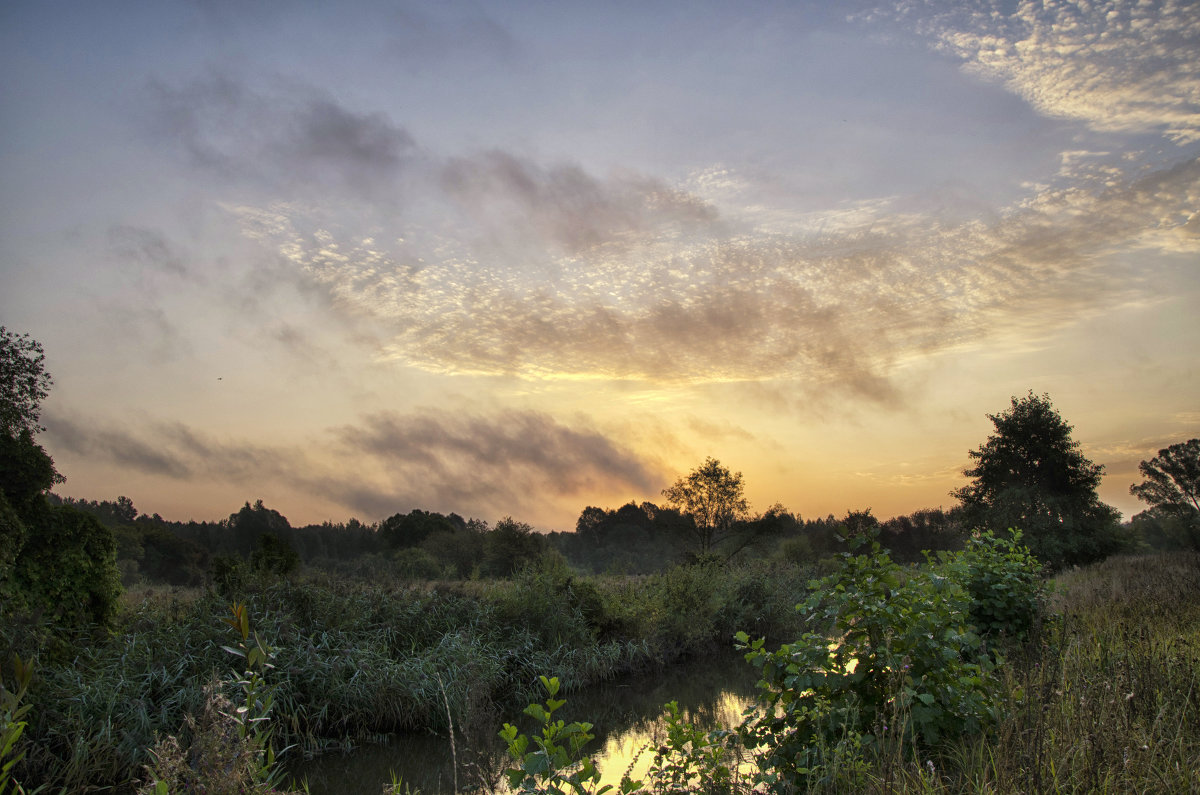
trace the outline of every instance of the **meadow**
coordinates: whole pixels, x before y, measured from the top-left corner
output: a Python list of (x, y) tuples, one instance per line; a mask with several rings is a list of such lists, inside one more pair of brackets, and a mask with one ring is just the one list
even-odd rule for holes
[[(270, 742), (292, 754), (342, 748), (401, 731), (453, 732), (464, 748), (545, 695), (539, 676), (556, 677), (563, 697), (588, 684), (658, 668), (732, 642), (736, 632), (767, 639), (761, 654), (808, 631), (794, 605), (823, 597), (810, 591), (816, 571), (796, 565), (681, 566), (653, 576), (580, 577), (559, 562), (529, 568), (512, 580), (438, 582), (389, 588), (317, 576), (256, 582), (237, 595), (206, 589), (127, 592), (118, 627), (109, 637), (54, 641), (33, 622), (0, 629), (6, 648), (33, 649), (36, 663), (14, 777), (32, 791), (134, 791), (148, 783), (149, 750), (170, 733), (186, 748), (208, 729), (187, 717), (205, 714), (206, 686), (223, 678), (228, 696), (237, 700), (228, 616), (231, 599), (244, 601), (254, 632), (273, 657), (262, 677), (273, 685)], [(766, 787), (780, 792), (1196, 792), (1200, 778), (1200, 554), (1181, 552), (1119, 557), (1055, 576), (1039, 613), (1020, 639), (1000, 636), (984, 644), (996, 715), (974, 730), (928, 738), (901, 698), (883, 697), (883, 711), (871, 716), (857, 701), (858, 729), (812, 735), (829, 753), (807, 774)], [(656, 775), (641, 782), (646, 791), (749, 791), (770, 767), (770, 755), (743, 731), (715, 735), (677, 725)], [(872, 721), (884, 714), (914, 731), (882, 733)], [(874, 621), (906, 604), (890, 587)], [(861, 615), (846, 626), (867, 626), (864, 590), (852, 590)], [(918, 567), (897, 567), (901, 588), (918, 582)], [(578, 774), (587, 746), (559, 772)], [(764, 668), (763, 704), (785, 687), (771, 688)], [(472, 779), (464, 771), (462, 789), (496, 784)], [(903, 647), (909, 661), (925, 646)]]

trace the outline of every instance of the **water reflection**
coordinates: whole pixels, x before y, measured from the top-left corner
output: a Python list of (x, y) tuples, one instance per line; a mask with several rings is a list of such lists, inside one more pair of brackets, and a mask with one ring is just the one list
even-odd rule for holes
[[(604, 775), (604, 783), (617, 784), (628, 770), (635, 779), (643, 775), (654, 757), (652, 748), (637, 756), (648, 745), (656, 745), (662, 740), (662, 706), (676, 700), (685, 719), (709, 729), (739, 723), (743, 709), (752, 701), (757, 674), (740, 655), (730, 652), (691, 662), (657, 674), (606, 684), (563, 696), (568, 703), (555, 715), (567, 721), (579, 720), (593, 723), (596, 737), (586, 748)], [(348, 754), (326, 755), (294, 764), (290, 770), (297, 778), (306, 777), (311, 795), (330, 795), (347, 792), (379, 793), (393, 773), (426, 795), (441, 795), (455, 792), (454, 766), (448, 737), (429, 734), (396, 735), (388, 744), (361, 747)], [(498, 738), (481, 748), (465, 748), (461, 737), (457, 741), (459, 792), (474, 788), (497, 789), (508, 761)], [(527, 734), (535, 732), (535, 724), (516, 708), (507, 718)], [(498, 723), (487, 736), (494, 738), (501, 727)]]

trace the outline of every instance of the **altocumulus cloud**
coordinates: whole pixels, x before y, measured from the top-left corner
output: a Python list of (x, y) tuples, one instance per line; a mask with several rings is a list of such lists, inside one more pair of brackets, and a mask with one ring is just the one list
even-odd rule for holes
[(46, 437), (52, 450), (69, 452), (146, 473), (179, 480), (201, 478), (262, 488), (269, 484), (297, 489), (374, 517), (417, 507), (487, 516), (534, 511), (556, 501), (599, 490), (652, 492), (662, 478), (654, 467), (593, 429), (571, 427), (538, 412), (514, 411), (470, 415), (428, 410), (406, 414), (388, 413), (369, 416), (358, 424), (329, 429), (323, 438), (302, 446), (276, 446), (219, 440), (178, 423), (128, 427), (104, 427), (69, 416), (48, 416)]
[[(954, 3), (918, 23), (946, 49), (963, 58), (969, 70), (999, 81), (1048, 116), (1083, 120), (1095, 129), (1126, 132), (1160, 131), (1179, 144), (1200, 141), (1200, 71), (1195, 62), (1200, 43), (1200, 15), (1191, 0), (1120, 0), (1102, 3), (1021, 3), (1009, 14), (996, 2)], [(901, 17), (913, 12), (915, 6), (901, 6)]]
[(1022, 4), (1011, 14), (994, 3), (904, 5), (897, 13), (973, 71), (1000, 82), (1043, 114), (1079, 122), (1094, 131), (1161, 134), (1174, 145), (1160, 152), (1064, 153), (1063, 169), (1007, 208), (968, 220), (902, 210), (904, 202), (874, 199), (818, 217), (794, 215), (697, 184), (692, 192), (640, 174), (595, 175), (572, 163), (542, 164), (498, 150), (445, 158), (419, 146), (403, 128), (382, 115), (354, 112), (301, 88), (271, 96), (222, 77), (159, 92), (159, 117), (197, 164), (221, 174), (245, 171), (271, 187), (294, 188), (294, 178), (336, 188), (343, 197), (421, 196), (369, 221), (347, 216), (330, 204), (272, 202), (226, 205), (246, 234), (317, 294), (335, 315), (368, 324), (387, 358), (435, 373), (509, 375), (532, 379), (623, 379), (663, 383), (787, 380), (809, 390), (896, 401), (899, 371), (913, 358), (987, 344), (998, 335), (1043, 336), (1075, 318), (1154, 295), (1143, 276), (1122, 268), (1110, 254), (1139, 247), (1196, 252), (1200, 175), (1193, 144), (1200, 140), (1200, 85), (1194, 60), (1200, 22), (1185, 3)]
[(1197, 239), (1185, 227), (1196, 202), (1200, 164), (1187, 158), (1164, 169), (1129, 177), (1109, 172), (1044, 189), (993, 218), (944, 225), (935, 217), (890, 212), (887, 203), (873, 203), (851, 223), (820, 235), (749, 230), (720, 234), (713, 227), (680, 235), (678, 224), (624, 225), (620, 234), (569, 255), (551, 253), (560, 243), (555, 230), (547, 231), (540, 257), (511, 264), (504, 255), (489, 256), (488, 247), (447, 240), (420, 255), (410, 247), (384, 247), (372, 239), (338, 241), (331, 231), (300, 232), (320, 222), (284, 212), (272, 214), (269, 231), (254, 213), (243, 213), (248, 235), (271, 240), (301, 272), (328, 291), (339, 310), (373, 319), (393, 336), (385, 355), (433, 372), (503, 374), (534, 378), (595, 378), (682, 382), (791, 379), (885, 401), (894, 397), (891, 373), (905, 358), (987, 341), (988, 335), (1009, 328), (1036, 335), (1046, 333), (1080, 314), (1141, 297), (1138, 283), (1105, 263), (1105, 254), (1130, 244), (1194, 251)]

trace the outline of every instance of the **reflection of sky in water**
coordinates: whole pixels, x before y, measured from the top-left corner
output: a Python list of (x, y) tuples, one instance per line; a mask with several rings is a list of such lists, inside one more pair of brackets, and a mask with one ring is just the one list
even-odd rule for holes
[[(685, 719), (707, 728), (735, 726), (753, 697), (757, 672), (738, 655), (732, 653), (711, 655), (659, 673), (606, 684), (562, 696), (568, 703), (554, 715), (566, 721), (592, 722), (595, 739), (585, 747), (603, 774), (603, 784), (617, 784), (637, 757), (631, 776), (642, 778), (653, 760), (654, 749), (666, 735), (661, 719), (664, 704), (676, 700)], [(454, 792), (454, 779), (448, 738), (431, 734), (399, 735), (385, 745), (364, 746), (348, 754), (333, 754), (295, 763), (289, 768), (298, 779), (306, 776), (310, 795), (337, 795), (347, 792), (378, 792), (394, 773), (425, 795), (438, 795)], [(464, 747), (465, 740), (458, 738), (459, 788), (465, 790), (479, 779), (463, 766), (473, 759), (496, 770), (509, 763), (498, 740), (480, 754)], [(515, 709), (501, 720), (516, 721), (521, 732), (531, 736), (538, 730), (532, 720)]]
[[(601, 783), (617, 786), (625, 774), (636, 780), (644, 778), (653, 761), (655, 749), (666, 740), (666, 728), (661, 718), (639, 721), (622, 731), (604, 738), (603, 747), (591, 754), (603, 777)], [(681, 708), (681, 718), (685, 724), (695, 722), (709, 728), (731, 728), (740, 723), (743, 711), (753, 703), (753, 698), (736, 692), (723, 691), (718, 693), (713, 701), (699, 709), (690, 710)]]

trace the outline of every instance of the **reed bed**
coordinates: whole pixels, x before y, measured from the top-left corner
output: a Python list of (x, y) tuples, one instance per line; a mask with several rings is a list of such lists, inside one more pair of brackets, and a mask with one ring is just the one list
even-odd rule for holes
[(579, 578), (559, 564), (526, 571), (513, 580), (377, 585), (319, 577), (263, 583), (238, 593), (151, 591), (128, 596), (115, 634), (55, 641), (34, 628), (0, 628), (0, 644), (37, 659), (37, 678), (28, 698), (33, 707), (24, 739), (27, 754), (16, 773), (19, 781), (76, 791), (105, 787), (131, 792), (142, 775), (157, 738), (172, 733), (187, 742), (187, 716), (203, 714), (206, 683), (233, 670), (227, 627), (220, 622), (233, 598), (247, 603), (256, 631), (276, 652), (271, 678), (278, 685), (273, 720), (278, 745), (294, 745), (293, 753), (311, 753), (403, 731), (424, 730), (494, 731), (497, 715), (536, 696), (539, 676), (548, 672), (561, 678), (566, 691), (657, 666), (730, 642), (733, 632), (751, 622), (788, 633), (792, 606), (803, 594), (808, 573), (793, 566), (734, 569), (681, 569), (642, 578)]

